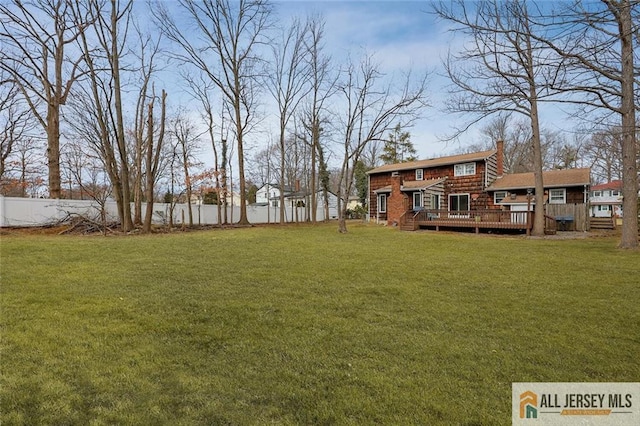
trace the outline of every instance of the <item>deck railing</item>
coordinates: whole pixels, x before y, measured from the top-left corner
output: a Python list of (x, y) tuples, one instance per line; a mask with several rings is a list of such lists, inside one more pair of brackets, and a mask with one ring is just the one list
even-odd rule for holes
[(459, 221), (467, 222), (472, 221), (484, 223), (499, 223), (522, 224), (523, 228), (528, 224), (532, 223), (531, 212), (523, 211), (507, 211), (495, 209), (455, 211), (441, 210), (422, 210), (415, 212), (413, 217), (415, 221), (419, 222), (440, 221), (454, 222)]

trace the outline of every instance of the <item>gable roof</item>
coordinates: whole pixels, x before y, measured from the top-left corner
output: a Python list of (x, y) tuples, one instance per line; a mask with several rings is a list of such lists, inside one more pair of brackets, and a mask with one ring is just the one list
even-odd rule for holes
[(417, 169), (424, 169), (454, 164), (484, 160), (498, 152), (495, 149), (486, 151), (442, 157), (408, 162), (383, 165), (368, 171), (367, 174), (373, 174), (397, 171)]
[(591, 188), (592, 191), (603, 190), (610, 190), (608, 189), (617, 190), (621, 190), (623, 185), (621, 180), (615, 180), (613, 181), (593, 186)]
[[(545, 188), (590, 185), (590, 168), (581, 168), (579, 169), (570, 169), (543, 171), (543, 180)], [(533, 188), (535, 184), (534, 172), (526, 173), (506, 174), (496, 179), (487, 189), (489, 191)]]

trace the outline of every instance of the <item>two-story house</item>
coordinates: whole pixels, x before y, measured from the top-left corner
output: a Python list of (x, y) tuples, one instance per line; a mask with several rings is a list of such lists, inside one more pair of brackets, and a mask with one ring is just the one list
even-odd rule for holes
[(590, 194), (590, 213), (591, 217), (622, 217), (622, 180), (615, 180), (610, 182), (592, 186)]
[[(475, 228), (477, 233), (482, 228), (531, 230), (533, 210), (536, 201), (534, 195), (534, 173), (503, 174), (504, 157), (502, 141), (498, 141), (494, 150), (485, 151), (382, 166), (369, 171), (369, 219), (378, 223), (401, 226), (405, 229), (415, 229), (423, 227)], [(586, 205), (590, 178), (590, 168), (547, 171), (543, 173), (545, 191), (543, 203), (547, 205)]]
[(432, 210), (466, 211), (484, 208), (489, 204), (487, 188), (503, 171), (503, 148), (500, 140), (497, 144), (497, 149), (473, 153), (449, 156), (424, 160), (386, 165), (368, 171), (369, 181), (369, 218), (379, 223), (398, 224), (401, 218), (407, 211)]

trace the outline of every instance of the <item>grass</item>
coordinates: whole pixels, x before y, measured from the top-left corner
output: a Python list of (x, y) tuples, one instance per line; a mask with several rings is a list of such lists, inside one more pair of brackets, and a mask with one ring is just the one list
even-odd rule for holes
[(618, 382), (640, 380), (640, 282), (640, 255), (615, 249), (617, 240), (608, 238), (562, 241), (425, 232), (409, 233), (374, 226), (352, 225), (347, 235), (337, 234), (334, 225), (273, 227), (128, 237), (30, 236), (3, 236), (1, 243), (1, 329), (0, 424), (17, 424), (315, 424), (510, 424), (512, 381)]

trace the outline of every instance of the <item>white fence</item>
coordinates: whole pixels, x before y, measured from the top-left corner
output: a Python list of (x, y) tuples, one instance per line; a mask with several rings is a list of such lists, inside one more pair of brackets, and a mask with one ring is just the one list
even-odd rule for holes
[[(0, 227), (19, 227), (38, 226), (56, 223), (66, 218), (71, 214), (75, 214), (96, 219), (100, 217), (100, 208), (97, 203), (89, 200), (66, 200), (5, 197), (0, 195)], [(249, 222), (256, 224), (269, 223), (278, 223), (280, 215), (279, 208), (247, 205), (247, 214)], [(192, 205), (193, 225), (203, 225), (218, 224), (218, 210), (216, 205)], [(309, 220), (310, 212), (304, 207), (287, 207), (285, 211), (285, 222), (303, 222)], [(154, 203), (153, 223), (164, 224), (169, 223), (170, 205), (165, 203)], [(189, 224), (188, 208), (187, 204), (176, 204), (173, 211), (173, 224)], [(115, 202), (107, 202), (105, 206), (108, 221), (118, 221), (117, 206)], [(232, 223), (238, 222), (240, 215), (240, 210), (238, 206), (227, 206), (227, 222)], [(324, 206), (319, 206), (316, 217), (318, 221), (324, 220)], [(329, 213), (329, 219), (337, 219), (337, 211), (335, 206), (330, 206)], [(142, 209), (143, 218), (147, 206), (143, 202)]]

